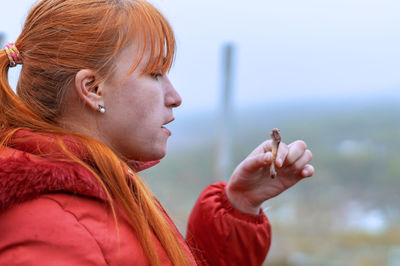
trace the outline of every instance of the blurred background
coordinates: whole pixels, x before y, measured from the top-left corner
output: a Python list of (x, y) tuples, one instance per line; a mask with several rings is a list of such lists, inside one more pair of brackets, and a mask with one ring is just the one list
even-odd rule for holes
[[(247, 156), (256, 146), (267, 138), (272, 128), (280, 128), (284, 143), (289, 143), (298, 139), (304, 139), (312, 151), (315, 176), (302, 182), (263, 205), (273, 228), (272, 246), (264, 265), (275, 266), (320, 266), (331, 265), (400, 266), (400, 15), (400, 2), (396, 0), (265, 0), (223, 0), (215, 1), (151, 0), (169, 20), (175, 30), (178, 52), (170, 77), (183, 99), (183, 105), (175, 111), (175, 120), (171, 125), (172, 136), (169, 141), (169, 153), (159, 165), (141, 173), (153, 191), (168, 210), (183, 234), (190, 211), (197, 197), (205, 186), (218, 180), (227, 181), (235, 166)], [(27, 13), (34, 0), (18, 0), (18, 8), (11, 13), (4, 8), (0, 10), (0, 42), (14, 41), (18, 36)], [(15, 86), (19, 71), (17, 67), (10, 72), (10, 82)]]

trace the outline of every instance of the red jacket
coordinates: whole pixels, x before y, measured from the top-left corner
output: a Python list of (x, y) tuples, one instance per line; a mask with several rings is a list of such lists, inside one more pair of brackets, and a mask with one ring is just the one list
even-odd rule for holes
[[(86, 169), (70, 163), (54, 162), (37, 157), (38, 148), (56, 153), (52, 148), (51, 137), (27, 131), (19, 131), (29, 142), (0, 150), (0, 265), (148, 265), (148, 262), (139, 243), (129, 225), (123, 213), (117, 209), (120, 239), (117, 238), (113, 216), (105, 203), (106, 198), (100, 186)], [(177, 230), (178, 237), (191, 258), (193, 265), (209, 265), (261, 265), (268, 251), (270, 244), (270, 226), (265, 214), (256, 215), (246, 214), (237, 210), (227, 201), (225, 193), (225, 183), (220, 182), (207, 187), (200, 196), (194, 207), (189, 219), (186, 243)], [(154, 237), (155, 242), (163, 265), (172, 265), (158, 240)]]

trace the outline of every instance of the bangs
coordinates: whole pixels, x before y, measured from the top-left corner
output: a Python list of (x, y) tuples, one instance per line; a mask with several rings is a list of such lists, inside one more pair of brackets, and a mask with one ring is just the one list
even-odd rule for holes
[(146, 1), (139, 0), (133, 2), (133, 14), (129, 14), (132, 22), (132, 24), (128, 26), (127, 34), (136, 40), (138, 49), (135, 59), (129, 74), (132, 74), (145, 57), (147, 52), (149, 56), (146, 55), (147, 62), (140, 75), (156, 73), (154, 72), (165, 74), (171, 69), (175, 54), (175, 38), (171, 27), (166, 19), (156, 8)]

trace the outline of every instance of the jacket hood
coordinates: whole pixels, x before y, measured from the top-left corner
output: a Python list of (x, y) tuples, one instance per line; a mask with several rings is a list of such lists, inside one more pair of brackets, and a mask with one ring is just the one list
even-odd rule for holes
[[(51, 158), (59, 158), (63, 156), (57, 147), (54, 136), (49, 134), (37, 133), (27, 130), (18, 130), (11, 140), (9, 147), (3, 147), (0, 151), (0, 213), (9, 208), (13, 205), (36, 198), (42, 194), (49, 193), (63, 192), (98, 198), (105, 201), (107, 200), (106, 194), (100, 184), (89, 170), (76, 163), (51, 160)], [(84, 160), (85, 156), (85, 149), (79, 142), (71, 137), (65, 137), (64, 140), (69, 150)], [(159, 161), (149, 162), (144, 162), (130, 161), (130, 166), (136, 171), (140, 171), (156, 164)], [(39, 155), (47, 154), (45, 157)]]

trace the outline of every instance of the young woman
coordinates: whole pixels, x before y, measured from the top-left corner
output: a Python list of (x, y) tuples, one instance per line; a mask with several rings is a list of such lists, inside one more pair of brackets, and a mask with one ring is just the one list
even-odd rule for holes
[[(272, 144), (270, 140), (261, 144), (236, 168), (228, 184), (216, 183), (206, 188), (200, 196), (190, 216), (185, 242), (166, 213), (138, 176), (137, 172), (154, 164), (166, 155), (166, 142), (171, 133), (165, 126), (173, 120), (173, 109), (181, 105), (181, 98), (166, 76), (172, 64), (175, 48), (173, 32), (164, 17), (151, 5), (143, 0), (42, 0), (30, 11), (21, 34), (14, 44), (8, 43), (0, 54), (0, 265), (258, 265), (262, 263), (269, 249), (271, 237), (270, 226), (260, 207), (263, 202), (279, 194), (305, 177), (311, 176), (314, 171), (309, 162), (312, 156), (302, 140), (288, 145), (281, 143), (276, 161), (272, 162)], [(17, 64), (23, 64), (15, 94), (8, 83), (7, 70)], [(277, 178), (271, 178), (266, 170), (274, 162), (278, 170)]]

